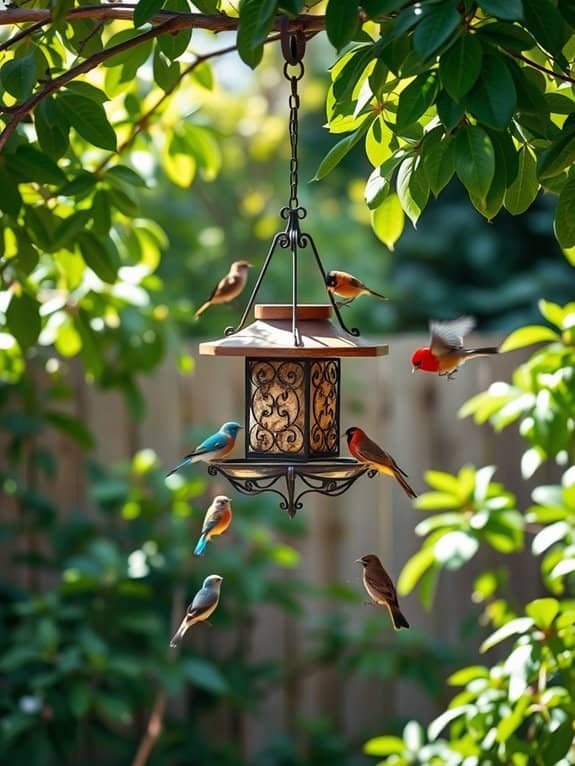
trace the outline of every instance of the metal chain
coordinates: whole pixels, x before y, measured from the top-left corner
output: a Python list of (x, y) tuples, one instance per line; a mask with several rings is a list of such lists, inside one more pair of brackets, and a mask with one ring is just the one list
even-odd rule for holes
[(303, 63), (301, 61), (296, 64), (298, 68), (297, 74), (290, 74), (289, 69), (290, 66), (287, 61), (284, 66), (284, 76), (289, 80), (291, 89), (289, 100), (289, 106), (290, 110), (289, 119), (289, 132), (291, 152), (290, 163), (290, 189), (289, 208), (293, 210), (299, 207), (298, 194), (298, 110), (300, 105), (300, 101), (297, 89), (298, 81), (303, 77), (304, 71)]

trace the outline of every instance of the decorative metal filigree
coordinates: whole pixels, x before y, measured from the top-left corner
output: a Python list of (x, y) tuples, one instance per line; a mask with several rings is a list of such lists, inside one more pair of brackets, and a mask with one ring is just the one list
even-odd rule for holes
[(291, 459), (302, 460), (339, 456), (339, 359), (334, 359), (246, 358), (246, 457), (272, 459)]
[[(297, 511), (303, 508), (302, 498), (311, 493), (318, 493), (334, 497), (344, 493), (365, 473), (372, 479), (378, 472), (354, 460), (347, 458), (340, 458), (326, 463), (316, 463), (309, 465), (302, 465), (280, 462), (251, 464), (249, 460), (231, 460), (208, 464), (208, 473), (213, 476), (220, 474), (226, 478), (238, 492), (247, 495), (255, 495), (271, 492), (281, 498), (280, 508), (287, 511), (290, 517), (294, 517)], [(297, 493), (297, 480), (303, 484), (303, 489)], [(285, 492), (280, 488), (282, 479), (285, 480)]]

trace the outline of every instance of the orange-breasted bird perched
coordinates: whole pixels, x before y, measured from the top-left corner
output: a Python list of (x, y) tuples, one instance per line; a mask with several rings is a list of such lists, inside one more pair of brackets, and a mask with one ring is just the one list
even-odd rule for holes
[(476, 321), (471, 317), (463, 316), (451, 321), (442, 322), (431, 320), (429, 324), (431, 336), (429, 346), (417, 349), (412, 356), (412, 372), (419, 370), (438, 374), (451, 380), (460, 366), (468, 360), (476, 357), (490, 355), (499, 353), (499, 349), (495, 347), (473, 348), (465, 348), (463, 344), (463, 337), (473, 330)]
[(228, 497), (221, 495), (217, 495), (213, 500), (205, 514), (201, 534), (194, 550), (194, 555), (198, 556), (203, 554), (208, 542), (213, 537), (224, 533), (228, 528), (232, 521), (232, 514), (231, 501)]
[(195, 314), (196, 320), (210, 305), (217, 304), (228, 303), (240, 295), (246, 284), (248, 276), (248, 271), (253, 265), (244, 260), (232, 262), (229, 273), (219, 281), (206, 302), (202, 304)]
[(347, 439), (348, 448), (350, 453), (354, 457), (360, 462), (366, 464), (379, 472), (387, 474), (395, 478), (407, 495), (412, 499), (418, 496), (410, 486), (406, 480), (407, 475), (398, 465), (392, 456), (369, 438), (362, 429), (355, 427), (351, 427), (346, 430), (344, 435)]
[(387, 297), (370, 289), (354, 276), (344, 271), (332, 270), (326, 275), (326, 287), (329, 292), (343, 299), (341, 305), (348, 305), (356, 298), (367, 293), (382, 300), (388, 300)]
[(395, 630), (402, 628), (409, 628), (410, 626), (407, 620), (401, 611), (399, 605), (395, 587), (391, 578), (381, 563), (380, 559), (374, 554), (366, 554), (356, 561), (363, 565), (363, 584), (368, 594), (375, 604), (384, 605), (388, 608), (393, 624)]

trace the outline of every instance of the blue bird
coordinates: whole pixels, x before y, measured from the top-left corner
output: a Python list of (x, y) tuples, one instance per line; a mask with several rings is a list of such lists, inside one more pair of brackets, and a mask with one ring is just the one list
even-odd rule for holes
[(182, 461), (167, 473), (166, 477), (171, 475), (187, 464), (201, 461), (206, 462), (210, 462), (218, 460), (229, 454), (234, 448), (238, 431), (244, 428), (236, 422), (227, 422), (222, 425), (219, 431), (206, 439), (190, 453), (184, 457)]
[(199, 622), (207, 620), (217, 607), (219, 600), (221, 583), (223, 579), (220, 575), (215, 574), (206, 577), (201, 588), (196, 594), (192, 602), (187, 608), (186, 614), (183, 619), (178, 629), (170, 641), (170, 647), (176, 647), (190, 627)]

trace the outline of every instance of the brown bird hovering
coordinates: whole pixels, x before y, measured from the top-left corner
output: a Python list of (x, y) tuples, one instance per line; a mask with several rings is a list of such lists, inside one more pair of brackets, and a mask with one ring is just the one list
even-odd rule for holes
[(410, 486), (404, 477), (408, 476), (398, 465), (392, 456), (369, 438), (362, 429), (355, 427), (350, 427), (345, 431), (344, 435), (347, 439), (348, 448), (353, 457), (360, 462), (364, 463), (381, 473), (385, 473), (395, 478), (407, 495), (412, 499), (418, 496)]
[(341, 306), (348, 305), (356, 298), (367, 293), (382, 300), (388, 300), (387, 297), (370, 289), (354, 276), (344, 271), (332, 270), (326, 275), (326, 287), (328, 292), (336, 295), (344, 299), (340, 304)]
[(442, 322), (431, 320), (429, 324), (431, 336), (429, 346), (417, 349), (412, 356), (412, 372), (421, 371), (436, 373), (451, 380), (460, 366), (468, 360), (477, 357), (500, 353), (498, 347), (467, 348), (463, 347), (463, 337), (474, 329), (475, 321), (472, 317), (462, 316), (455, 320)]
[(210, 305), (227, 303), (233, 300), (240, 295), (246, 284), (249, 270), (253, 265), (244, 260), (233, 262), (227, 275), (220, 280), (208, 299), (195, 313), (196, 320)]
[(374, 554), (368, 554), (355, 561), (363, 565), (363, 584), (368, 594), (375, 604), (386, 606), (388, 608), (393, 624), (395, 630), (411, 627), (401, 611), (399, 605), (395, 587), (391, 578), (384, 568), (378, 556)]

